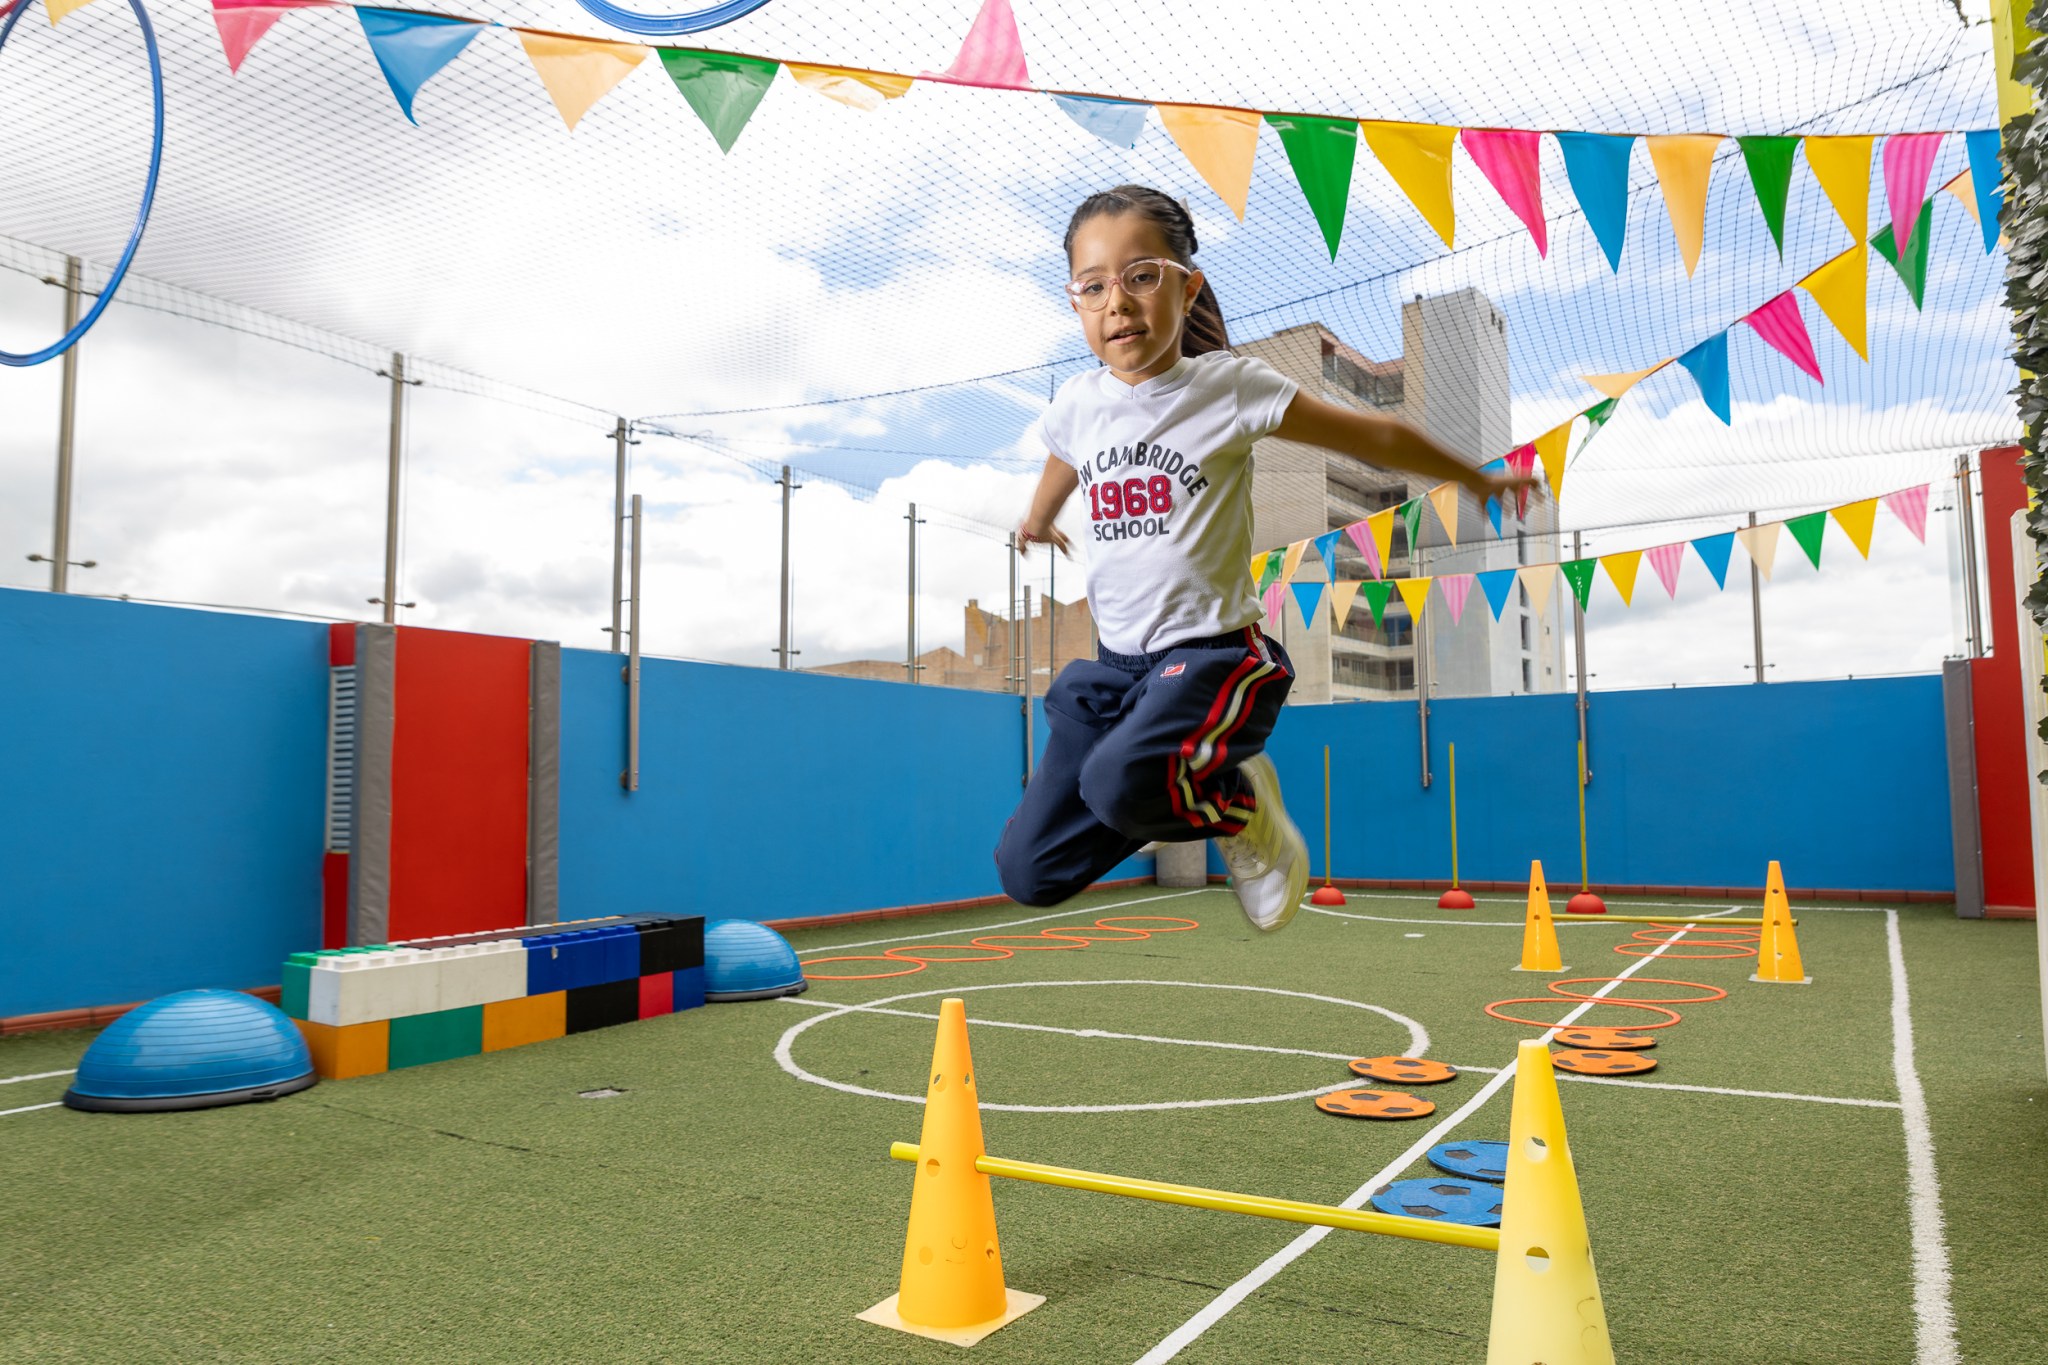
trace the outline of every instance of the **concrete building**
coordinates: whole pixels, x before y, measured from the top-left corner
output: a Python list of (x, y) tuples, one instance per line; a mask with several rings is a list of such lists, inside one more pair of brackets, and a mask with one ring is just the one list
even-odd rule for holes
[[(1024, 642), (1013, 634), (1010, 617), (981, 607), (977, 599), (969, 599), (963, 611), (963, 647), (958, 650), (942, 646), (920, 654), (918, 683), (1003, 692), (1019, 692)], [(1075, 659), (1095, 657), (1095, 640), (1092, 616), (1086, 597), (1064, 604), (1035, 593), (1029, 620), (1032, 695), (1043, 696), (1059, 669)], [(858, 660), (819, 666), (806, 671), (884, 681), (906, 682), (907, 672), (903, 658), (888, 660)]]
[[(1319, 323), (1308, 323), (1233, 345), (1236, 353), (1263, 358), (1309, 393), (1344, 407), (1387, 413), (1415, 425), (1475, 464), (1504, 455), (1512, 446), (1505, 318), (1485, 295), (1469, 288), (1407, 303), (1402, 308), (1403, 356), (1392, 361), (1372, 361)], [(1456, 626), (1435, 590), (1420, 627), (1431, 695), (1468, 696), (1557, 691), (1563, 688), (1569, 620), (1561, 581), (1545, 603), (1532, 603), (1519, 583), (1497, 623), (1476, 583)], [(1268, 548), (1323, 534), (1425, 493), (1432, 483), (1274, 437), (1256, 446), (1254, 478), (1255, 545)], [(1336, 632), (1327, 594), (1315, 621), (1305, 623), (1290, 592), (1279, 633), (1298, 670), (1291, 702), (1411, 698), (1417, 686), (1417, 629), (1396, 593), (1377, 627), (1362, 595)], [(1449, 575), (1559, 560), (1555, 504), (1533, 499), (1525, 522), (1505, 508), (1498, 539), (1477, 499), (1461, 491), (1453, 546), (1433, 512), (1425, 512), (1419, 546), (1408, 545), (1406, 528), (1397, 517), (1388, 577)], [(1346, 537), (1340, 540), (1335, 578), (1370, 580), (1365, 558)], [(1295, 576), (1300, 582), (1328, 572), (1309, 553)]]

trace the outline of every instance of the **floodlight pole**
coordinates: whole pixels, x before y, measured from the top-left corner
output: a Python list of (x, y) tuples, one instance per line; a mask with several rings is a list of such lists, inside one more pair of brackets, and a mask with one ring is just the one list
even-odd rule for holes
[(627, 452), (630, 427), (623, 417), (618, 417), (614, 427), (615, 462), (614, 535), (611, 587), (611, 652), (618, 653), (624, 648), (622, 615), (624, 592), (624, 571), (626, 504)]
[(786, 671), (792, 667), (791, 660), (794, 652), (791, 647), (791, 581), (790, 558), (791, 508), (793, 491), (803, 486), (793, 484), (791, 467), (783, 465), (778, 482), (781, 492), (781, 552), (779, 604), (780, 610), (779, 646), (775, 650), (779, 657), (779, 668)]
[[(68, 591), (75, 421), (79, 345), (73, 345), (64, 352), (61, 370), (60, 413), (50, 590), (58, 594)], [(65, 292), (64, 329), (67, 336), (79, 320), (82, 291), (82, 263), (76, 256), (67, 256), (63, 287)]]
[(640, 784), (641, 621), (643, 517), (642, 496), (636, 493), (631, 496), (630, 515), (632, 534), (630, 576), (629, 653), (622, 677), (627, 689), (626, 765), (620, 776), (621, 785), (628, 792), (637, 791)]
[(1014, 533), (1006, 537), (1006, 550), (1009, 570), (1008, 621), (1008, 662), (1004, 681), (1012, 685), (1012, 690), (1017, 690), (1018, 638), (1018, 598), (1019, 572), (1017, 539)]
[(907, 617), (906, 664), (906, 680), (914, 685), (919, 681), (918, 674), (922, 667), (918, 662), (917, 605), (918, 561), (918, 538), (917, 527), (922, 523), (917, 514), (916, 503), (908, 504)]
[(1958, 456), (1955, 475), (1964, 593), (1966, 657), (1980, 658), (1984, 653), (1982, 638), (1982, 616), (1978, 572), (1976, 521), (1972, 484), (1971, 456), (1966, 452)]
[[(1761, 614), (1761, 575), (1754, 555), (1750, 559), (1754, 657), (1754, 681), (1759, 684), (1766, 681), (1766, 671)], [(1756, 513), (1752, 511), (1748, 515), (1748, 526), (1753, 529), (1758, 525)]]
[[(1430, 665), (1427, 635), (1427, 615), (1428, 595), (1425, 591), (1422, 609), (1411, 622), (1411, 636), (1416, 657), (1414, 673), (1417, 687), (1418, 729), (1420, 744), (1420, 785), (1426, 791), (1432, 784), (1429, 744), (1429, 709)], [(1420, 547), (1411, 539), (1409, 546), (1411, 576), (1419, 577), (1422, 564)], [(1284, 632), (1285, 613), (1283, 600), (1281, 618)]]
[(1022, 675), (1023, 763), (1023, 784), (1028, 786), (1034, 764), (1034, 749), (1032, 655), (1031, 587), (1026, 583), (1022, 589), (1023, 630), (1022, 645)]
[[(1588, 694), (1584, 615), (1575, 591), (1572, 595), (1576, 681), (1576, 704), (1578, 735), (1581, 758), (1581, 786), (1590, 784), (1591, 773), (1587, 743)], [(1573, 535), (1573, 557), (1576, 561), (1582, 555), (1581, 532), (1575, 531)]]
[(389, 371), (378, 372), (391, 380), (390, 430), (387, 473), (387, 493), (383, 590), (381, 599), (383, 624), (394, 624), (396, 610), (401, 604), (398, 599), (399, 526), (403, 468), (405, 389), (422, 381), (406, 378), (404, 354), (393, 352)]
[(1049, 627), (1049, 637), (1047, 655), (1049, 682), (1058, 675), (1059, 668), (1057, 650), (1057, 616), (1058, 604), (1055, 591), (1057, 561), (1059, 554), (1056, 548), (1048, 546), (1048, 589), (1045, 596)]

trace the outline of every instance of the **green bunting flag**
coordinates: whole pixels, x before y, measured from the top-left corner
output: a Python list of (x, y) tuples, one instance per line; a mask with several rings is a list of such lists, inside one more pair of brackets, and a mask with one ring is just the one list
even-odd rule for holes
[(1424, 499), (1419, 497), (1409, 500), (1399, 505), (1397, 510), (1406, 527), (1410, 554), (1419, 546), (1419, 535)]
[(1795, 152), (1800, 139), (1790, 136), (1744, 136), (1737, 139), (1760, 207), (1782, 260), (1784, 217)]
[(1262, 593), (1280, 574), (1284, 562), (1285, 550), (1281, 548), (1268, 552), (1257, 579), (1257, 590)]
[(1361, 585), (1360, 593), (1366, 599), (1375, 628), (1379, 627), (1393, 589), (1391, 582), (1384, 580), (1368, 580)]
[(669, 76), (724, 152), (728, 154), (777, 73), (778, 62), (726, 53), (662, 48), (656, 50)]
[(1359, 135), (1359, 125), (1356, 120), (1296, 115), (1266, 114), (1265, 120), (1277, 133), (1305, 197), (1320, 227), (1333, 262), (1336, 257), (1343, 229)]
[(1870, 243), (1892, 266), (1906, 285), (1917, 310), (1922, 306), (1927, 274), (1932, 207), (1932, 197), (1923, 202), (1905, 259), (1901, 259), (1897, 247), (1894, 226), (1889, 224)]
[(1597, 558), (1583, 558), (1563, 562), (1558, 566), (1570, 583), (1581, 610), (1587, 609), (1590, 589), (1598, 564)]
[(1588, 421), (1588, 429), (1579, 447), (1580, 454), (1609, 419), (1617, 407), (1620, 400), (1616, 398), (1606, 398), (1579, 414)]
[(1784, 524), (1793, 535), (1815, 568), (1820, 568), (1822, 543), (1827, 515), (1827, 511), (1818, 511), (1801, 517), (1787, 519)]

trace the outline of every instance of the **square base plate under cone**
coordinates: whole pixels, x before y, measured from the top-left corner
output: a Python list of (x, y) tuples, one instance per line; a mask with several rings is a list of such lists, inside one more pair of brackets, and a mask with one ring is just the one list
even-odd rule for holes
[(1748, 978), (1752, 983), (1769, 984), (1811, 984), (1813, 980), (1811, 976), (1804, 977), (1796, 982), (1764, 977), (1759, 974), (1753, 974)]
[(971, 1347), (989, 1335), (1046, 1302), (1043, 1296), (1006, 1288), (1006, 1307), (1001, 1315), (991, 1320), (957, 1328), (941, 1328), (907, 1322), (897, 1313), (898, 1295), (893, 1294), (868, 1310), (856, 1315), (858, 1320), (963, 1347)]

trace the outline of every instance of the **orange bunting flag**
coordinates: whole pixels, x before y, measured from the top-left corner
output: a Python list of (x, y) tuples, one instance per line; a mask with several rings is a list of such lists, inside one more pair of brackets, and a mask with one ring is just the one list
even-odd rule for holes
[(1642, 552), (1638, 550), (1600, 556), (1600, 562), (1622, 598), (1625, 606), (1632, 605), (1632, 594), (1642, 559)]
[(573, 131), (582, 116), (644, 60), (650, 50), (642, 45), (575, 38), (518, 30), (523, 47), (567, 127)]
[(1387, 576), (1391, 571), (1391, 546), (1393, 525), (1397, 510), (1390, 508), (1366, 518), (1366, 526), (1379, 553), (1380, 576)]
[(1459, 511), (1459, 486), (1452, 483), (1445, 483), (1429, 491), (1427, 497), (1443, 526), (1451, 544), (1456, 546)]
[(1433, 578), (1421, 577), (1395, 579), (1394, 584), (1408, 610), (1412, 622), (1421, 622)]
[(1867, 312), (1868, 246), (1860, 242), (1798, 281), (1798, 287), (1806, 289), (1836, 329), (1861, 358), (1868, 362)]
[(1871, 154), (1874, 138), (1869, 135), (1848, 136), (1807, 136), (1804, 142), (1809, 167), (1855, 241), (1860, 244), (1869, 238), (1869, 194)]
[(1373, 121), (1361, 122), (1362, 136), (1382, 166), (1448, 248), (1453, 245), (1455, 214), (1452, 192), (1451, 150), (1460, 132), (1457, 128), (1437, 125)]
[(1286, 547), (1279, 581), (1291, 583), (1303, 558), (1308, 543), (1306, 539), (1292, 543)]
[(1868, 559), (1878, 499), (1874, 497), (1831, 509), (1831, 515), (1847, 534), (1863, 558)]
[(1734, 534), (1765, 579), (1770, 580), (1782, 522), (1773, 522), (1736, 530)]
[[(92, 0), (45, 0), (45, 6), (49, 21), (53, 27), (71, 13), (88, 5)], [(0, 9), (0, 13), (4, 13), (4, 9)]]
[(1662, 188), (1667, 210), (1689, 278), (1694, 274), (1702, 250), (1705, 214), (1713, 156), (1722, 138), (1719, 134), (1650, 135), (1644, 138)]
[(880, 108), (884, 102), (902, 97), (913, 86), (913, 77), (844, 68), (790, 64), (786, 64), (787, 71), (802, 86), (837, 102), (862, 111), (872, 111)]
[(1203, 180), (1220, 196), (1239, 221), (1244, 220), (1262, 115), (1251, 111), (1158, 103), (1156, 107), (1163, 126)]
[(1671, 360), (1667, 359), (1645, 369), (1629, 372), (1581, 376), (1583, 380), (1611, 399), (1618, 399), (1637, 383), (1671, 364)]
[(1519, 571), (1522, 587), (1527, 594), (1539, 620), (1547, 619), (1559, 567), (1554, 563), (1523, 566)]
[(1347, 581), (1339, 580), (1332, 583), (1332, 606), (1336, 628), (1341, 631), (1347, 621), (1352, 605), (1361, 586), (1361, 581)]
[(1566, 421), (1537, 437), (1532, 444), (1543, 469), (1553, 499), (1560, 497), (1568, 443), (1575, 418)]
[(1970, 215), (1973, 220), (1981, 225), (1981, 214), (1977, 203), (1973, 176), (1971, 171), (1967, 167), (1939, 188), (1952, 195)]

